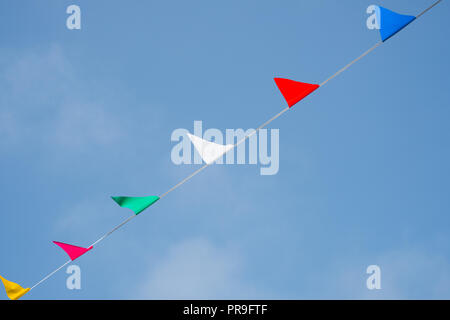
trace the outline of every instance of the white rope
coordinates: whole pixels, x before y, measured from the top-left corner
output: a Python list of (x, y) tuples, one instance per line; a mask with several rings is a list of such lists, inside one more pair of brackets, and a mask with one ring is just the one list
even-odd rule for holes
[(176, 189), (182, 185), (200, 172), (204, 169), (210, 165), (211, 164), (205, 164), (200, 168), (198, 169), (193, 173), (178, 183), (163, 194), (160, 197), (160, 199), (164, 197), (168, 194)]
[(38, 282), (33, 286), (30, 289), (30, 291), (36, 287), (40, 284), (42, 283), (52, 276), (65, 266), (71, 262), (73, 260), (69, 260), (62, 265), (46, 276)]
[[(358, 57), (339, 70), (320, 84), (321, 87), (345, 71), (351, 66), (358, 61), (367, 55), (383, 43), (380, 41), (373, 46)], [(288, 110), (291, 108), (287, 107), (281, 111), (277, 114), (261, 125), (256, 129), (249, 134), (233, 145), (233, 149), (239, 145), (244, 142), (253, 135), (279, 117)], [(200, 168), (195, 171), (187, 177), (182, 180), (174, 186), (160, 196), (160, 200), (161, 199), (191, 179), (211, 164), (205, 164)], [(136, 215), (133, 215), (112, 229), (112, 230), (105, 234), (93, 243), (91, 246), (98, 244), (118, 229), (136, 217)], [(61, 269), (73, 260), (68, 260), (68, 261), (46, 276), (29, 289), (31, 290), (39, 285), (48, 279), (56, 273)], [(438, 0), (432, 5), (426, 9), (416, 16), (416, 20), (417, 19), (435, 6), (443, 0)]]
[(134, 214), (131, 216), (108, 232), (93, 243), (90, 247), (92, 246), (92, 247), (102, 241), (111, 234), (118, 229), (130, 221), (137, 216)]
[(417, 19), (420, 17), (435, 6), (441, 2), (443, 0), (439, 0), (437, 1), (426, 9), (416, 16), (416, 20)]
[(358, 57), (349, 63), (344, 67), (331, 76), (319, 85), (322, 86), (323, 86), (328, 82), (339, 75), (346, 70), (355, 63), (371, 52), (383, 43), (381, 41), (377, 43), (372, 47), (366, 51)]

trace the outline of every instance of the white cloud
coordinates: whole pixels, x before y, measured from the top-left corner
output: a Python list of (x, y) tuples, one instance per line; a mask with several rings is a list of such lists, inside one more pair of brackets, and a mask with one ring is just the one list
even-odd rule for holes
[(116, 120), (108, 114), (108, 112), (102, 105), (89, 103), (69, 103), (61, 107), (56, 118), (54, 129), (49, 139), (63, 146), (74, 147), (82, 147), (85, 143), (100, 145), (113, 143), (122, 136), (122, 132), (118, 128), (120, 127)]
[(381, 263), (384, 267), (384, 287), (388, 298), (413, 299), (425, 299), (450, 298), (450, 266), (444, 257), (434, 254), (430, 254), (423, 250), (412, 249), (403, 251), (393, 251), (380, 258)]
[(10, 57), (7, 65), (3, 68), (2, 77), (8, 84), (8, 89), (15, 95), (31, 93), (36, 97), (44, 98), (50, 94), (55, 92), (59, 93), (63, 90), (69, 90), (74, 80), (74, 71), (69, 62), (64, 55), (63, 51), (59, 45), (52, 45), (44, 50), (35, 50), (21, 53), (17, 55)]
[(94, 224), (104, 218), (106, 209), (93, 201), (80, 200), (73, 205), (68, 207), (61, 216), (56, 218), (54, 225), (55, 232), (66, 233), (74, 233), (79, 232)]
[(123, 135), (119, 121), (116, 117), (112, 105), (96, 99), (86, 97), (86, 93), (96, 89), (87, 86), (58, 45), (54, 45), (42, 50), (35, 50), (31, 52), (17, 55), (9, 55), (8, 59), (2, 57), (0, 65), (0, 127), (0, 143), (15, 143), (24, 142), (42, 145), (48, 148), (65, 148), (71, 150), (108, 144), (112, 143)]
[(247, 298), (254, 297), (255, 292), (239, 281), (239, 275), (242, 270), (242, 259), (232, 250), (225, 248), (215, 246), (205, 239), (191, 239), (178, 244), (172, 247), (165, 258), (157, 262), (151, 262), (152, 269), (147, 279), (138, 289), (141, 294), (141, 298), (164, 299), (216, 299), (239, 298)]
[[(370, 263), (365, 263), (360, 260), (348, 262), (336, 268), (337, 277), (335, 283), (328, 283), (329, 287), (324, 292), (328, 291), (330, 293), (325, 298), (332, 298), (336, 297), (346, 299), (446, 299), (450, 298), (450, 266), (447, 260), (443, 256), (430, 254), (423, 250), (415, 248), (405, 248), (403, 249), (392, 250), (371, 259)], [(368, 290), (366, 286), (366, 279), (370, 276), (366, 273), (366, 269), (369, 264), (375, 264), (379, 266), (381, 270), (381, 290)]]
[(5, 112), (0, 112), (0, 137), (8, 136), (9, 137), (14, 137), (16, 134), (16, 129), (15, 120), (12, 113), (9, 111), (3, 111)]

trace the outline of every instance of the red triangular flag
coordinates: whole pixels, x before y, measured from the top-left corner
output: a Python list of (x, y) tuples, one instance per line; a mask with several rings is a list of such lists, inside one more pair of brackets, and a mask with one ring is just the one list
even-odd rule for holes
[(315, 84), (304, 83), (282, 78), (274, 78), (274, 80), (286, 101), (289, 107), (291, 107), (307, 96), (318, 88), (319, 88), (319, 85)]
[(69, 256), (72, 261), (76, 259), (87, 252), (88, 251), (92, 249), (94, 247), (90, 246), (89, 248), (85, 248), (71, 245), (55, 241), (53, 241), (53, 242), (64, 250)]

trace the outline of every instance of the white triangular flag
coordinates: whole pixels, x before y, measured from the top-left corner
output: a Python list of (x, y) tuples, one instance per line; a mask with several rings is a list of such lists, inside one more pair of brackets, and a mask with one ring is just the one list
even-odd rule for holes
[(205, 163), (210, 164), (214, 162), (227, 152), (235, 146), (230, 144), (223, 145), (208, 141), (194, 135), (187, 133), (189, 137), (195, 148)]

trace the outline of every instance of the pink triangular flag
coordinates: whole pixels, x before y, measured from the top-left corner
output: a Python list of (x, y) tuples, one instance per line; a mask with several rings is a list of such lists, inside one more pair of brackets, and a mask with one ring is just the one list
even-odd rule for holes
[(76, 259), (87, 252), (93, 248), (93, 246), (88, 247), (90, 248), (85, 248), (72, 245), (63, 243), (61, 242), (53, 241), (53, 243), (54, 243), (63, 249), (69, 256), (72, 261)]

